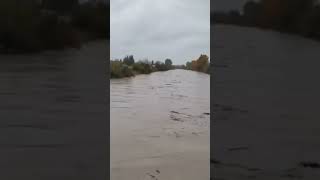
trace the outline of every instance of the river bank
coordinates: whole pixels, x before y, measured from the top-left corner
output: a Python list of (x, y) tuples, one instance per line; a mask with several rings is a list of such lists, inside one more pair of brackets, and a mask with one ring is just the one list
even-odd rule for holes
[[(121, 60), (111, 60), (110, 62), (110, 66), (111, 78), (117, 78), (132, 77), (136, 75), (143, 74), (149, 74), (154, 72), (171, 70), (175, 68), (176, 67), (172, 65), (172, 61), (165, 63), (158, 61), (154, 63), (154, 61), (150, 61), (146, 60), (142, 61), (134, 62), (133, 56), (131, 56), (132, 60), (127, 59)], [(129, 56), (125, 57), (129, 59)]]
[(153, 72), (173, 70), (174, 69), (181, 69), (190, 70), (203, 73), (210, 74), (210, 70), (213, 63), (209, 62), (209, 57), (206, 55), (201, 55), (198, 59), (188, 62), (187, 61), (185, 65), (172, 65), (172, 63), (171, 59), (166, 59), (164, 63), (159, 61), (155, 61), (157, 62), (147, 60), (135, 62), (133, 56), (128, 56), (123, 60), (111, 60), (110, 63), (111, 78), (118, 78), (131, 77), (140, 74), (149, 74)]
[(210, 87), (210, 78), (207, 74), (184, 70), (169, 70), (171, 71), (157, 72), (146, 75), (140, 75), (133, 78), (111, 79), (110, 83), (111, 131), (111, 142), (110, 146), (111, 150), (111, 180), (118, 180), (129, 179), (136, 180), (145, 180), (164, 179), (169, 180), (182, 179), (186, 180), (203, 179), (209, 179), (210, 127), (210, 95), (209, 91)]

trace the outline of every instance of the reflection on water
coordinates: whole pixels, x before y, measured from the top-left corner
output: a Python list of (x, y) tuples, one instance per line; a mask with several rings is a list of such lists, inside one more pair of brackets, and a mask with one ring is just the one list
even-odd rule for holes
[[(0, 125), (1, 129), (0, 133), (1, 179), (34, 179), (38, 177), (42, 179), (85, 179), (105, 176), (105, 170), (98, 167), (105, 167), (106, 155), (99, 152), (106, 152), (107, 103), (105, 70), (108, 54), (107, 42), (96, 42), (89, 44), (81, 50), (70, 50), (63, 52), (49, 52), (33, 55), (0, 55)], [(95, 151), (97, 144), (101, 144), (101, 151)], [(18, 167), (22, 170), (18, 173), (13, 172)]]

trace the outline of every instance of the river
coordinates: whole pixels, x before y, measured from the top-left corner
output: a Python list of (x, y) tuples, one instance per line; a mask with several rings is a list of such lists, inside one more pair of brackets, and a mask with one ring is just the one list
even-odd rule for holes
[(149, 75), (138, 75), (131, 78), (115, 79), (111, 79), (110, 84), (110, 93), (111, 141), (110, 145), (111, 151), (111, 179), (116, 180), (129, 179), (133, 180), (162, 179), (170, 180), (179, 179), (189, 180), (194, 179), (209, 179), (210, 123), (210, 76), (206, 74), (192, 71), (182, 70), (171, 70), (164, 72), (156, 72)]
[(290, 178), (319, 179), (320, 174), (317, 168), (308, 168), (305, 162), (320, 163), (320, 124), (319, 120), (320, 116), (318, 105), (320, 98), (320, 87), (318, 82), (320, 74), (319, 68), (320, 62), (320, 42), (293, 35), (252, 28), (216, 25), (212, 27), (211, 39), (212, 45), (212, 53), (215, 67), (212, 78), (214, 103), (210, 106), (215, 110), (212, 133), (213, 137), (213, 152), (211, 156), (215, 159), (213, 169), (215, 179), (277, 179)]
[(52, 51), (29, 55), (0, 55), (0, 129), (0, 162), (1, 172), (0, 179), (30, 179), (38, 180), (48, 179), (75, 180), (86, 179), (99, 179), (107, 176), (106, 163), (108, 156), (108, 136), (107, 132), (108, 118), (107, 110), (108, 104), (106, 70), (109, 47), (106, 41), (89, 43), (79, 50)]

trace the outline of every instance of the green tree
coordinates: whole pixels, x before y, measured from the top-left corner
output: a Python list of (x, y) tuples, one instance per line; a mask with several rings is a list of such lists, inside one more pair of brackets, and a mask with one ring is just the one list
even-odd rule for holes
[(167, 66), (171, 66), (172, 64), (172, 60), (171, 59), (167, 59), (166, 58), (165, 63)]
[(165, 65), (169, 71), (170, 68), (171, 70), (172, 68), (172, 60), (170, 59), (166, 59), (165, 61)]
[(131, 56), (127, 56), (123, 59), (123, 63), (124, 63), (130, 66), (134, 64), (135, 62), (133, 55), (129, 55)]

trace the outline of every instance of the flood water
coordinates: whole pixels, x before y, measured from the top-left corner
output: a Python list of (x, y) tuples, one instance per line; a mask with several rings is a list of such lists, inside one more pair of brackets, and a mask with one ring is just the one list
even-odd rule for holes
[(293, 35), (252, 28), (216, 25), (212, 27), (211, 39), (214, 68), (212, 79), (214, 89), (212, 107), (215, 112), (213, 122), (213, 149), (212, 158), (221, 163), (215, 163), (214, 174), (215, 178), (228, 179), (276, 179), (290, 178), (319, 179), (319, 171), (315, 168), (310, 168), (303, 166), (304, 162), (320, 163), (320, 130), (320, 115), (318, 107), (320, 87), (318, 82), (320, 75), (319, 67), (320, 63), (320, 42)]
[(132, 78), (115, 79), (111, 79), (110, 83), (111, 137), (111, 180), (130, 179), (135, 180), (156, 178), (169, 180), (178, 179), (209, 179), (209, 156), (210, 146), (209, 142), (210, 122), (210, 76), (207, 74), (184, 70), (172, 70), (164, 72), (156, 72), (149, 75), (138, 75)]
[(108, 121), (107, 108), (108, 101), (106, 71), (109, 48), (106, 41), (89, 43), (79, 50), (69, 50), (57, 52), (53, 51), (30, 55), (0, 55), (0, 146), (1, 172), (0, 179), (69, 179), (98, 179), (106, 176), (105, 166), (107, 159), (107, 150), (108, 137), (106, 129)]

